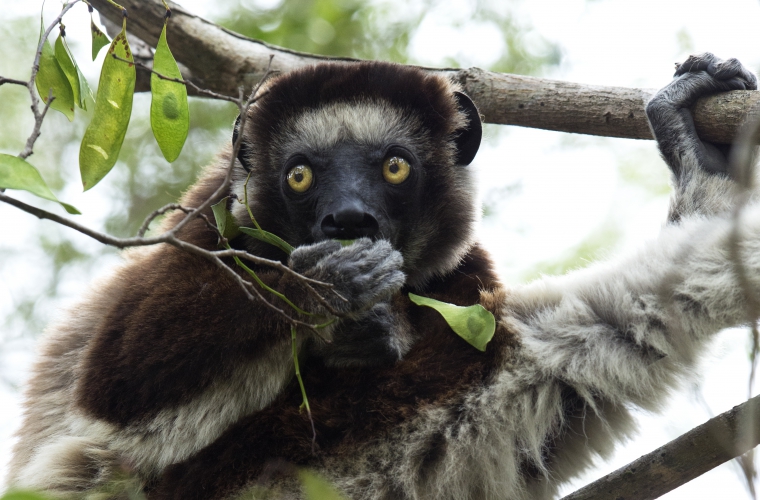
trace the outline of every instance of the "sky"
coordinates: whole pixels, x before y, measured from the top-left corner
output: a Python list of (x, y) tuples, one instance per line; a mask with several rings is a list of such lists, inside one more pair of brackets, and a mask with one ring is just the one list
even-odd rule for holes
[[(505, 283), (522, 282), (545, 263), (563, 259), (588, 240), (611, 241), (609, 245), (600, 244), (599, 259), (635, 251), (655, 236), (664, 221), (668, 203), (667, 192), (668, 173), (652, 141), (600, 138), (502, 126), (487, 126), (485, 141), (474, 163), (482, 200), (498, 214), (484, 219), (480, 226), (480, 238), (492, 253)], [(558, 43), (562, 50), (562, 63), (545, 77), (587, 84), (651, 88), (663, 87), (671, 79), (674, 63), (693, 53), (710, 51), (721, 57), (736, 57), (756, 72), (760, 67), (760, 0), (687, 1), (651, 0), (624, 2), (609, 0), (547, 0), (509, 2), (523, 21), (533, 26), (536, 35)], [(695, 374), (701, 391), (688, 384), (674, 396), (660, 415), (638, 413), (641, 431), (635, 439), (619, 447), (615, 455), (563, 490), (567, 493), (633, 460), (746, 399), (749, 365), (747, 361), (748, 337), (746, 330), (736, 329), (720, 333)], [(411, 44), (413, 56), (425, 65), (443, 65), (445, 58), (457, 53), (467, 65), (487, 66), (498, 54), (501, 41), (489, 23), (463, 23), (456, 20), (469, 18), (471, 1), (444, 1), (428, 13)], [(734, 465), (727, 464), (664, 496), (667, 500), (705, 498), (749, 498)], [(19, 423), (19, 393), (0, 386), (0, 478), (9, 457), (13, 431)], [(27, 346), (0, 358), (0, 362), (13, 366), (22, 381), (33, 358)], [(16, 234), (17, 225), (33, 223), (0, 206), (0, 234)], [(36, 2), (5, 2), (0, 12), (0, 23), (4, 17), (37, 13)], [(19, 277), (3, 276), (0, 280), (0, 312), (9, 305), (13, 287), (19, 285)], [(104, 200), (66, 192), (66, 200), (92, 214)], [(188, 0), (178, 2), (189, 10), (205, 17), (213, 13), (214, 1)], [(86, 289), (86, 280), (72, 281), (70, 295), (75, 298)], [(114, 260), (106, 261), (94, 274), (105, 272)], [(69, 36), (81, 31), (72, 20)], [(97, 74), (87, 74), (92, 82)]]

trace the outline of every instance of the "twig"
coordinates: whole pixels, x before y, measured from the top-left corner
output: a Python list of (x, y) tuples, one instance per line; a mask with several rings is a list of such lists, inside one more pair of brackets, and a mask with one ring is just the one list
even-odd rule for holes
[[(235, 256), (249, 260), (258, 264), (272, 267), (292, 275), (298, 279), (329, 288), (333, 285), (314, 280), (297, 273), (280, 262), (255, 256), (243, 251), (233, 250), (210, 251), (176, 238), (176, 227), (156, 237), (141, 237), (119, 238), (93, 230), (64, 217), (27, 204), (0, 192), (0, 202), (4, 202), (41, 219), (46, 219), (72, 229), (92, 238), (101, 243), (121, 249), (130, 247), (147, 246), (166, 243), (211, 260), (217, 265), (221, 267), (241, 285), (249, 299), (259, 299), (269, 308), (282, 315), (288, 323), (305, 327), (321, 336), (317, 329), (320, 326), (295, 319), (280, 308), (267, 301), (251, 283), (243, 279), (220, 259)], [(323, 297), (314, 290), (314, 295), (324, 306), (329, 307)], [(250, 286), (257, 296), (252, 296), (248, 290)], [(216, 229), (206, 218), (206, 221), (212, 229)], [(204, 218), (204, 214), (197, 214)]]
[[(171, 231), (176, 234), (198, 214), (208, 209), (213, 202), (221, 197), (221, 196), (227, 189), (230, 183), (238, 152), (242, 143), (243, 135), (241, 132), (233, 145), (233, 149), (230, 160), (224, 180), (212, 195), (197, 207), (174, 227)], [(258, 92), (269, 73), (269, 68), (265, 75), (253, 89), (248, 99), (243, 104), (242, 95), (237, 102), (241, 119), (239, 123), (242, 131), (247, 119), (247, 110), (258, 98)], [(243, 94), (241, 89), (240, 94)]]
[(627, 500), (647, 500), (657, 498), (727, 461), (744, 454), (759, 444), (760, 420), (755, 417), (760, 409), (760, 395), (693, 429), (665, 445), (596, 481), (566, 496), (561, 500), (605, 500), (611, 498), (623, 498)]
[(171, 203), (154, 211), (150, 214), (146, 218), (137, 233), (137, 237), (144, 237), (145, 233), (147, 230), (151, 222), (157, 217), (166, 213), (170, 211), (177, 210), (181, 210), (185, 212), (185, 213), (189, 213), (189, 209), (182, 207), (182, 205), (175, 203)]
[(32, 132), (26, 142), (24, 150), (17, 156), (22, 159), (26, 159), (33, 154), (33, 148), (36, 141), (40, 135), (41, 126), (43, 121), (52, 102), (52, 92), (49, 94), (48, 101), (42, 111), (39, 110), (39, 101), (36, 94), (35, 85), (35, 81), (39, 68), (39, 64), (43, 47), (54, 27), (60, 23), (63, 17), (79, 0), (73, 0), (72, 2), (64, 6), (59, 14), (51, 24), (47, 27), (40, 39), (35, 56), (30, 77), (26, 84), (32, 102), (31, 109), (35, 120), (35, 124)]
[[(115, 54), (110, 55), (115, 59), (127, 63), (132, 64), (138, 68), (145, 70), (155, 75), (159, 78), (164, 80), (186, 85), (192, 88), (199, 94), (215, 99), (231, 102), (239, 105), (241, 99), (214, 92), (200, 87), (188, 80), (171, 77), (159, 73), (149, 66), (136, 61), (131, 61), (120, 57)], [(258, 96), (259, 99), (262, 96)]]
[[(194, 209), (185, 207), (176, 203), (170, 203), (152, 212), (144, 221), (137, 233), (137, 237), (143, 237), (151, 222), (157, 217), (173, 210), (180, 210), (187, 214), (192, 213)], [(198, 214), (205, 222), (208, 227), (218, 233), (217, 227), (213, 224), (211, 222), (205, 214)]]
[(18, 85), (22, 86), (26, 86), (27, 82), (25, 81), (8, 78), (0, 76), (0, 85), (7, 84), (5, 83)]

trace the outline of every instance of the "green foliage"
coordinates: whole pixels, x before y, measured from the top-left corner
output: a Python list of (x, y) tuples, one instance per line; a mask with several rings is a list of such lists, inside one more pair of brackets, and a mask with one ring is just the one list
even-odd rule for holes
[(594, 232), (577, 246), (569, 250), (559, 259), (543, 263), (536, 266), (524, 276), (524, 281), (531, 281), (545, 275), (555, 276), (565, 274), (570, 271), (585, 267), (595, 260), (599, 258), (600, 254), (610, 249), (620, 240), (621, 234), (619, 229), (611, 225), (607, 225)]
[(212, 205), (212, 211), (214, 215), (217, 228), (223, 237), (229, 240), (232, 239), (240, 233), (240, 231), (232, 215), (226, 208), (229, 197), (225, 197), (216, 204)]
[(301, 469), (298, 473), (304, 495), (307, 500), (345, 500), (345, 497), (338, 492), (329, 482), (317, 474), (307, 469)]
[[(35, 84), (40, 97), (44, 103), (47, 103), (51, 94), (54, 99), (50, 105), (51, 108), (61, 112), (71, 121), (73, 121), (74, 115), (74, 96), (72, 88), (66, 75), (60, 65), (57, 59), (54, 51), (48, 40), (44, 40), (39, 62), (39, 69), (35, 79)], [(45, 29), (41, 19), (40, 36), (41, 42)]]
[(42, 198), (57, 202), (70, 214), (79, 214), (80, 212), (74, 207), (70, 205), (59, 201), (42, 178), (38, 170), (33, 166), (21, 158), (5, 154), (0, 154), (0, 188), (24, 190)]
[(82, 109), (86, 110), (86, 101), (93, 99), (91, 91), (86, 79), (82, 74), (80, 69), (72, 57), (69, 50), (63, 35), (59, 35), (55, 43), (55, 55), (56, 59), (67, 78), (73, 92), (74, 103)]
[(474, 347), (481, 351), (485, 351), (488, 343), (492, 339), (495, 332), (495, 320), (494, 315), (479, 304), (464, 307), (409, 293), (409, 297), (412, 302), (420, 306), (425, 306), (435, 309), (444, 319), (454, 332)]
[(289, 244), (276, 235), (266, 231), (262, 230), (245, 227), (242, 227), (238, 229), (244, 233), (257, 239), (275, 246), (279, 248), (289, 255), (295, 249)]
[(387, 23), (388, 12), (378, 11), (378, 6), (362, 0), (287, 0), (272, 8), (262, 8), (248, 3), (236, 5), (218, 20), (225, 27), (250, 37), (294, 50), (324, 55), (365, 58), (378, 58), (402, 62), (408, 60), (409, 33), (419, 24), (420, 16), (414, 14), (400, 22)]
[(10, 491), (4, 494), (0, 499), (1, 500), (50, 500), (50, 497), (39, 492), (30, 491), (22, 490), (17, 490), (13, 491)]
[(519, 23), (513, 16), (509, 9), (505, 9), (503, 3), (492, 3), (480, 1), (478, 5), (473, 20), (488, 22), (494, 24), (501, 32), (504, 42), (504, 49), (500, 57), (488, 68), (492, 71), (528, 75), (539, 74), (544, 68), (559, 64), (561, 57), (561, 52), (558, 46), (531, 32), (530, 27)]
[(92, 49), (92, 60), (95, 61), (99, 52), (104, 47), (110, 44), (110, 40), (108, 38), (100, 29), (94, 22), (91, 17), (90, 29), (91, 33)]
[[(166, 160), (171, 163), (176, 160), (180, 153), (187, 137), (189, 125), (189, 115), (187, 91), (185, 84), (178, 83), (161, 78), (154, 72), (151, 76), (151, 125), (153, 133)], [(182, 75), (166, 41), (166, 31), (167, 23), (165, 22), (155, 51), (153, 67), (154, 71), (164, 76), (177, 79), (182, 79)]]
[[(132, 55), (126, 36), (126, 18), (124, 18), (122, 29), (109, 48), (101, 73), (93, 118), (82, 140), (79, 157), (79, 163), (83, 186), (85, 191), (93, 187), (108, 174), (117, 161), (130, 119), (136, 76)], [(130, 61), (126, 64), (123, 60)], [(117, 56), (119, 60), (111, 56)]]

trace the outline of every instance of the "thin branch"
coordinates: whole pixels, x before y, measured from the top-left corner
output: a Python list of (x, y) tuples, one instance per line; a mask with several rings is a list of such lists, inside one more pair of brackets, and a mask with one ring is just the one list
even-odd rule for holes
[[(478, 69), (422, 68), (432, 73), (446, 76), (462, 85), (466, 93), (472, 98), (487, 123), (506, 124), (593, 135), (642, 139), (653, 139), (644, 111), (644, 106), (655, 92), (651, 89), (593, 86), (525, 76), (502, 74)], [(179, 5), (169, 2), (172, 12), (172, 21), (167, 27), (175, 56), (189, 71), (185, 76), (206, 89), (222, 94), (236, 95), (238, 87), (250, 88), (264, 73), (270, 56), (277, 55), (271, 70), (285, 72), (324, 61), (353, 62), (357, 59), (328, 57), (293, 51), (248, 38), (219, 26), (191, 13)], [(701, 138), (715, 143), (731, 143), (753, 103), (760, 102), (760, 91), (735, 91), (698, 100), (693, 109), (696, 128)], [(162, 0), (123, 0), (124, 5), (138, 8), (141, 16), (132, 20), (131, 33), (154, 47), (161, 33), (165, 9)], [(114, 22), (120, 21), (116, 12), (109, 8), (105, 0), (91, 0), (93, 5)], [(670, 66), (663, 69), (663, 84), (667, 81)]]
[(239, 98), (232, 97), (205, 89), (198, 86), (194, 83), (188, 80), (171, 77), (162, 74), (156, 71), (152, 67), (136, 61), (131, 61), (120, 57), (115, 54), (110, 55), (115, 59), (130, 64), (156, 75), (159, 78), (168, 81), (174, 82), (188, 86), (197, 92), (198, 95), (202, 95), (211, 98), (235, 103), (239, 105), (241, 99)]
[(760, 411), (760, 396), (757, 396), (693, 429), (665, 445), (596, 481), (566, 496), (561, 500), (606, 500), (610, 498), (621, 498), (627, 500), (647, 500), (657, 498), (727, 461), (745, 454), (760, 443), (760, 419), (756, 418)]
[[(320, 303), (327, 308), (331, 314), (339, 315), (333, 311), (322, 296), (311, 288), (309, 283), (313, 283), (330, 288), (329, 284), (310, 279), (297, 273), (280, 262), (255, 256), (243, 251), (232, 250), (210, 251), (176, 238), (176, 227), (158, 236), (146, 238), (142, 237), (118, 238), (94, 230), (61, 216), (27, 204), (0, 192), (0, 202), (4, 202), (41, 219), (46, 219), (72, 229), (92, 238), (101, 243), (121, 249), (130, 247), (147, 246), (165, 243), (208, 259), (221, 268), (239, 284), (250, 300), (258, 299), (267, 307), (282, 315), (283, 319), (293, 325), (303, 326), (321, 337), (316, 325), (296, 319), (264, 298), (256, 287), (252, 283), (245, 280), (220, 259), (226, 257), (237, 256), (265, 266), (269, 266), (287, 273), (304, 282), (306, 286)], [(196, 210), (192, 210), (188, 216), (193, 215), (205, 217)], [(211, 225), (212, 229), (216, 230), (216, 226)], [(255, 296), (248, 291), (253, 290)]]
[(27, 86), (27, 82), (25, 81), (8, 78), (0, 76), (0, 85), (7, 84), (5, 83), (18, 85), (26, 87)]
[(26, 84), (31, 100), (31, 109), (35, 120), (35, 124), (32, 132), (27, 140), (23, 151), (18, 155), (20, 159), (25, 159), (32, 155), (35, 142), (40, 135), (42, 123), (52, 102), (52, 92), (50, 92), (46, 105), (42, 111), (39, 110), (39, 101), (36, 94), (35, 83), (36, 77), (39, 70), (39, 65), (42, 51), (47, 39), (55, 26), (59, 24), (64, 16), (79, 0), (74, 0), (64, 6), (59, 14), (43, 33), (39, 42), (33, 63), (30, 77)]
[[(232, 174), (240, 147), (242, 143), (243, 135), (241, 132), (233, 145), (233, 149), (225, 177), (222, 183), (211, 196), (197, 207), (174, 227), (171, 231), (174, 236), (198, 214), (208, 209), (213, 202), (218, 199), (226, 192), (231, 180)], [(247, 109), (259, 98), (258, 93), (264, 81), (270, 73), (267, 71), (264, 76), (252, 91), (248, 99), (243, 104), (242, 99), (242, 94), (237, 103), (239, 108), (240, 118), (240, 131), (244, 130), (244, 126), (247, 121)]]

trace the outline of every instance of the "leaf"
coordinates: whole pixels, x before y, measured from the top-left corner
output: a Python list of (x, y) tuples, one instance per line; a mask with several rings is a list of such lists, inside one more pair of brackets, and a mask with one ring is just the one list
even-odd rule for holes
[[(189, 126), (189, 115), (187, 95), (187, 90), (184, 84), (163, 79), (154, 73), (151, 76), (151, 125), (153, 133), (166, 160), (171, 163), (177, 159), (187, 138)], [(154, 57), (153, 70), (161, 75), (172, 78), (182, 79), (182, 75), (166, 41), (166, 22), (163, 29), (157, 45)]]
[(76, 62), (75, 60), (74, 63), (77, 73), (80, 86), (80, 101), (78, 104), (82, 109), (87, 110), (87, 102), (89, 101), (94, 102), (94, 96), (92, 91), (87, 81)]
[(230, 211), (226, 209), (228, 197), (225, 197), (216, 204), (211, 206), (217, 227), (224, 238), (230, 240), (236, 237), (240, 232), (236, 221)]
[(94, 22), (91, 16), (91, 22), (92, 48), (92, 60), (95, 61), (99, 52), (102, 48), (110, 43), (110, 41), (106, 35), (102, 32)]
[(274, 234), (267, 231), (246, 227), (239, 227), (240, 231), (259, 240), (276, 246), (289, 255), (295, 248)]
[[(110, 46), (102, 67), (93, 117), (85, 133), (80, 148), (79, 160), (83, 186), (85, 191), (93, 187), (108, 174), (115, 164), (123, 142), (130, 119), (136, 76), (132, 55), (126, 36), (126, 17), (121, 31), (114, 39)], [(130, 62), (114, 59), (114, 55)]]
[(50, 500), (50, 497), (42, 493), (33, 491), (25, 490), (13, 490), (5, 493), (0, 499), (1, 500)]
[(480, 351), (485, 351), (487, 343), (491, 340), (495, 332), (495, 319), (492, 313), (485, 309), (480, 304), (464, 307), (409, 293), (410, 300), (417, 305), (431, 307), (440, 313), (455, 333)]
[(334, 241), (338, 241), (343, 247), (346, 247), (351, 245), (357, 240), (353, 239), (349, 240), (343, 239), (337, 239)]
[(0, 188), (24, 190), (42, 198), (56, 202), (62, 205), (65, 210), (71, 214), (81, 214), (74, 206), (59, 201), (47, 185), (36, 168), (24, 160), (15, 156), (4, 154), (0, 154)]
[(81, 108), (86, 110), (86, 98), (92, 98), (92, 93), (87, 82), (78, 66), (72, 57), (64, 37), (59, 35), (55, 43), (55, 55), (56, 59), (67, 78), (71, 86), (73, 93), (74, 103)]
[(300, 469), (298, 473), (304, 495), (307, 500), (345, 500), (345, 497), (338, 492), (336, 488), (323, 478), (315, 473), (307, 469)]
[[(35, 84), (38, 92), (43, 102), (47, 104), (51, 89), (54, 99), (50, 106), (51, 108), (61, 112), (71, 121), (73, 121), (74, 115), (74, 105), (75, 101), (71, 83), (56, 58), (54, 50), (48, 40), (44, 41), (39, 63), (39, 69), (35, 78)], [(44, 26), (41, 18), (41, 27), (39, 40), (41, 41), (44, 34)]]

